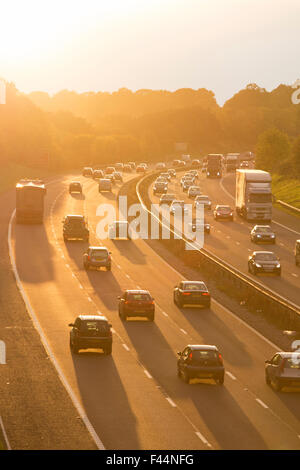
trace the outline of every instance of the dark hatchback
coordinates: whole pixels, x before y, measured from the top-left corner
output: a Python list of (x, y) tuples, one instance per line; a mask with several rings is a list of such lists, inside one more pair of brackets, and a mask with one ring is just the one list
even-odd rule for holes
[(200, 305), (206, 308), (210, 308), (211, 301), (211, 297), (209, 292), (204, 282), (202, 281), (182, 281), (174, 288), (173, 295), (173, 299), (175, 304), (181, 308), (187, 305)]
[(214, 216), (215, 220), (219, 220), (220, 219), (224, 220), (228, 219), (232, 221), (233, 221), (233, 211), (230, 206), (226, 205), (217, 205), (214, 211)]
[(200, 379), (214, 379), (218, 384), (223, 385), (224, 381), (225, 369), (223, 363), (222, 357), (216, 346), (212, 345), (187, 345), (182, 352), (178, 352), (179, 359), (177, 361), (177, 375), (184, 380), (185, 383), (189, 383), (191, 379), (197, 378)]
[(86, 242), (90, 241), (89, 240), (89, 231), (86, 220), (83, 215), (67, 215), (63, 220), (63, 235), (64, 241), (68, 241), (70, 239), (80, 239)]
[(76, 181), (72, 181), (69, 185), (69, 192), (70, 194), (74, 192), (77, 192), (82, 194), (82, 186), (80, 182)]
[(252, 229), (250, 235), (251, 241), (255, 243), (262, 243), (275, 244), (276, 240), (276, 236), (274, 232), (269, 225), (255, 225)]
[(124, 321), (127, 320), (127, 317), (147, 317), (150, 321), (154, 321), (155, 307), (154, 300), (148, 291), (144, 290), (126, 290), (123, 295), (118, 297), (119, 301), (119, 305), (118, 309), (120, 318)]
[(87, 270), (91, 268), (97, 268), (105, 267), (109, 272), (111, 269), (111, 254), (106, 247), (90, 246), (83, 256), (83, 264), (85, 269)]
[(249, 255), (248, 264), (248, 271), (255, 275), (259, 273), (273, 273), (280, 277), (281, 273), (281, 265), (277, 256), (273, 252), (265, 251), (254, 251), (250, 257)]
[(80, 349), (102, 349), (105, 355), (110, 355), (112, 352), (112, 334), (111, 325), (105, 316), (95, 315), (79, 315), (74, 322), (68, 325), (72, 328), (70, 332), (70, 347), (73, 353), (77, 354)]

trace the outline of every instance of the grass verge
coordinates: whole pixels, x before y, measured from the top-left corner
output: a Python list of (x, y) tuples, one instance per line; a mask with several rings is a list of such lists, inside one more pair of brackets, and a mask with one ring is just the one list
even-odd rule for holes
[(275, 196), (278, 199), (295, 207), (300, 209), (300, 179), (288, 179), (284, 176), (273, 174), (272, 177), (272, 192)]

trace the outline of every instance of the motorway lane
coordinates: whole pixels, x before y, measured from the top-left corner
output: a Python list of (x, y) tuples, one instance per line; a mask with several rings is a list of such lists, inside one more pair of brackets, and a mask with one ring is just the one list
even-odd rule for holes
[[(85, 290), (71, 267), (75, 255), (80, 253), (81, 261), (84, 244), (78, 242), (68, 243), (65, 248), (62, 238), (61, 217), (67, 213), (82, 213), (84, 209), (84, 198), (70, 196), (67, 191), (67, 181), (48, 188), (45, 226), (22, 226), (18, 225), (13, 227), (13, 248), (20, 278), (52, 350), (68, 381), (85, 410), (88, 417), (106, 448), (115, 449), (204, 449), (208, 448), (196, 434), (190, 423), (178, 410), (174, 409), (154, 381), (150, 380), (134, 356), (124, 346), (124, 342), (119, 335), (114, 334), (113, 354), (110, 358), (96, 352), (82, 352), (79, 356), (71, 355), (69, 347), (69, 329), (67, 325), (80, 313), (94, 314), (101, 310), (115, 324), (115, 315), (106, 296), (96, 305), (90, 296), (95, 296), (95, 289), (91, 287), (94, 279), (96, 289), (98, 283), (105, 284), (105, 291), (119, 292), (121, 279), (116, 280), (113, 272), (83, 273), (89, 283), (89, 289)], [(94, 181), (86, 180), (84, 186), (95, 185)]]
[[(254, 224), (245, 221), (235, 216), (234, 222), (226, 221), (215, 221), (213, 217), (213, 211), (205, 211), (205, 220), (211, 224), (211, 232), (209, 235), (205, 234), (204, 241), (204, 248), (209, 252), (211, 252), (240, 271), (265, 285), (293, 303), (299, 306), (300, 273), (298, 269), (295, 265), (293, 253), (294, 244), (297, 237), (295, 233), (288, 230), (280, 226), (272, 226), (277, 235), (277, 243), (274, 245), (258, 245), (251, 243), (249, 233)], [(250, 253), (256, 250), (266, 250), (273, 251), (279, 256), (282, 266), (282, 276), (278, 277), (271, 274), (260, 274), (257, 276), (248, 273), (247, 260)], [(220, 180), (206, 178), (201, 174), (199, 184), (202, 190), (203, 194), (208, 194), (211, 198), (213, 207), (217, 204), (229, 204), (233, 208), (233, 202), (229, 195), (224, 191), (220, 185)], [(194, 202), (181, 190), (179, 174), (176, 179), (171, 180), (168, 191), (175, 194), (179, 199), (183, 199), (190, 204)], [(159, 203), (159, 196), (152, 195), (152, 184), (149, 190), (149, 196), (153, 202)], [(290, 217), (295, 220), (293, 226), (297, 228), (298, 221), (296, 218)]]
[[(119, 241), (102, 241), (113, 250), (113, 272), (85, 272), (82, 268), (83, 243), (63, 243), (60, 222), (64, 214), (85, 211), (94, 230), (99, 219), (95, 216), (99, 201), (107, 201), (106, 195), (98, 195), (96, 184), (90, 180), (83, 180), (87, 199), (75, 198), (65, 193), (60, 196), (53, 207), (52, 219), (47, 220), (45, 234), (40, 234), (42, 245), (37, 258), (34, 250), (39, 242), (36, 233), (34, 248), (29, 237), (16, 233), (17, 239), (16, 248), (18, 267), (29, 295), (53, 349), (69, 380), (84, 405), (90, 419), (107, 447), (120, 448), (208, 448), (203, 443), (203, 435), (214, 448), (299, 448), (299, 422), (295, 417), (296, 399), (290, 405), (290, 412), (284, 400), (263, 384), (263, 359), (273, 353), (273, 348), (252, 333), (231, 316), (221, 307), (213, 306), (212, 312), (197, 312), (193, 309), (182, 312), (172, 304), (170, 292), (180, 276), (169, 267), (141, 240), (135, 242)], [(188, 386), (177, 379), (175, 351), (192, 341), (216, 342), (222, 349), (226, 365), (238, 380), (227, 377), (224, 389), (212, 384)], [(91, 313), (96, 309), (106, 314), (117, 331), (112, 358), (104, 358), (97, 354), (85, 353), (73, 359), (68, 348), (68, 330), (65, 325), (81, 312)], [(116, 297), (122, 289), (137, 286), (150, 289), (159, 304), (155, 324), (132, 320), (124, 324), (118, 319)], [(276, 416), (256, 401), (256, 389), (248, 386), (249, 379), (255, 384), (260, 373), (260, 387), (265, 391), (268, 405), (276, 408)], [(32, 262), (36, 271), (42, 270), (42, 281), (28, 273)], [(49, 194), (49, 213), (59, 189)], [(171, 397), (178, 409), (173, 408), (165, 397)], [(92, 234), (90, 243), (96, 243), (96, 239)], [(144, 368), (149, 372), (153, 379), (146, 375)], [(51, 248), (46, 248), (45, 237)], [(124, 349), (124, 342), (131, 351)]]
[[(297, 416), (299, 395), (293, 393), (292, 412), (277, 399), (273, 400), (274, 392), (264, 385), (263, 360), (274, 352), (274, 348), (259, 340), (253, 333), (249, 334), (249, 329), (244, 327), (233, 317), (227, 318), (224, 326), (224, 308), (213, 306), (213, 314), (218, 313), (217, 318), (208, 311), (203, 311), (203, 316), (195, 309), (180, 310), (172, 303), (172, 289), (181, 277), (161, 260), (141, 239), (134, 242), (104, 240), (103, 244), (113, 251), (113, 262), (119, 265), (118, 271), (124, 271), (128, 277), (127, 288), (139, 287), (149, 289), (156, 299), (157, 309), (155, 322), (158, 328), (148, 329), (145, 337), (143, 322), (130, 320), (125, 324), (118, 320), (118, 328), (128, 344), (138, 352), (138, 357), (177, 404), (179, 399), (180, 407), (201, 430), (205, 424), (205, 435), (215, 448), (287, 448), (291, 445), (290, 438), (295, 446), (299, 448), (299, 415)], [(218, 386), (209, 383), (208, 388), (194, 390), (195, 404), (191, 399), (190, 391), (186, 394), (186, 386), (175, 377), (176, 351), (181, 349), (188, 343), (215, 343), (219, 345), (230, 368), (240, 378), (232, 384), (226, 383), (226, 390), (230, 386), (229, 394), (223, 393)], [(281, 416), (274, 417), (269, 421), (265, 419), (265, 411), (256, 400), (256, 392), (262, 393), (266, 394), (266, 399), (273, 402)], [(94, 218), (93, 226), (97, 225), (96, 210), (96, 194), (92, 188), (91, 193), (87, 199), (87, 208), (90, 222)], [(283, 427), (288, 430), (288, 437), (282, 435), (282, 420), (288, 422)], [(257, 384), (257, 376), (261, 378), (259, 388)], [(256, 421), (254, 426), (251, 422), (255, 416)], [(190, 313), (188, 321), (186, 317), (186, 312)], [(250, 340), (249, 352), (247, 344)], [(278, 432), (273, 430), (279, 427)], [(153, 354), (154, 349), (158, 354)]]

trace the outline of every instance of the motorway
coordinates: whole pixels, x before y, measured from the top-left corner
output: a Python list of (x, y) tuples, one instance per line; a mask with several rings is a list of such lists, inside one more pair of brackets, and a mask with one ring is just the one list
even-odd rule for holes
[[(265, 285), (272, 290), (299, 307), (300, 273), (299, 268), (295, 266), (294, 253), (295, 240), (300, 239), (300, 218), (294, 217), (274, 208), (271, 226), (276, 234), (277, 239), (275, 245), (255, 244), (250, 241), (250, 230), (255, 224), (240, 218), (235, 214), (234, 222), (226, 221), (214, 221), (213, 210), (205, 212), (205, 221), (211, 224), (211, 233), (204, 236), (204, 249), (212, 253), (251, 278)], [(235, 176), (231, 172), (221, 180), (207, 178), (199, 172), (200, 179), (195, 183), (200, 186), (203, 194), (207, 194), (211, 199), (213, 208), (218, 204), (228, 204), (234, 210)], [(274, 251), (279, 258), (282, 266), (282, 277), (277, 277), (272, 274), (260, 274), (256, 276), (248, 273), (247, 262), (249, 254), (256, 250)], [(191, 204), (193, 200), (188, 198), (187, 193), (183, 192), (180, 185), (179, 172), (178, 177), (170, 182), (168, 192), (175, 194), (177, 198)], [(155, 203), (159, 203), (159, 195), (155, 196), (152, 193), (152, 184), (149, 190), (149, 197)]]
[[(53, 354), (72, 390), (106, 449), (300, 449), (300, 418), (299, 393), (291, 390), (278, 394), (264, 383), (264, 360), (270, 358), (277, 348), (236, 317), (233, 313), (214, 301), (210, 310), (180, 309), (173, 304), (173, 288), (183, 277), (157, 255), (144, 240), (127, 241), (97, 240), (96, 229), (99, 218), (95, 213), (100, 203), (116, 204), (115, 196), (108, 193), (99, 194), (97, 184), (91, 179), (69, 175), (48, 187), (44, 226), (16, 225), (13, 221), (11, 242), (17, 269), (22, 285)], [(186, 384), (176, 376), (176, 351), (182, 350), (186, 344), (216, 344), (222, 353), (227, 373), (223, 388), (212, 382)], [(72, 355), (69, 348), (69, 324), (79, 314), (98, 313), (105, 314), (113, 326), (113, 352), (111, 357), (90, 351)], [(81, 256), (86, 246), (83, 242), (62, 242), (62, 217), (68, 213), (85, 214), (89, 219), (91, 245), (103, 244), (112, 251), (112, 271), (84, 271)], [(126, 288), (144, 288), (150, 291), (156, 302), (155, 322), (131, 319), (123, 324), (117, 313), (117, 297)], [(211, 240), (218, 245), (219, 255), (227, 254), (224, 234), (217, 235), (217, 228), (213, 226)], [(83, 182), (84, 196), (68, 194), (68, 182), (75, 178)], [(217, 223), (233, 236), (236, 232), (245, 237), (247, 228), (238, 223), (230, 224)], [(226, 199), (220, 187), (220, 194), (224, 203)], [(217, 185), (215, 181), (208, 181), (206, 185)], [(290, 292), (295, 281), (291, 279)]]

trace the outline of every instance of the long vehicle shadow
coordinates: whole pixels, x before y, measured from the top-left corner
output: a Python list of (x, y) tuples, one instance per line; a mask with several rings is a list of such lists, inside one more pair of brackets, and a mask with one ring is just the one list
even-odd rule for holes
[(140, 444), (137, 432), (137, 422), (136, 418), (131, 410), (127, 395), (119, 375), (118, 369), (115, 363), (113, 356), (105, 356), (100, 352), (81, 352), (77, 355), (72, 355), (73, 363), (79, 389), (85, 411), (100, 438), (104, 437), (104, 446), (108, 449), (112, 449), (117, 439), (118, 445), (118, 449), (140, 449)]
[(129, 259), (131, 263), (140, 265), (142, 264), (146, 264), (146, 258), (142, 251), (138, 248), (137, 241), (129, 240), (111, 240), (115, 247), (119, 252), (122, 256), (124, 256)]
[(70, 195), (73, 199), (80, 200), (85, 200), (85, 195), (80, 193), (70, 193)]

